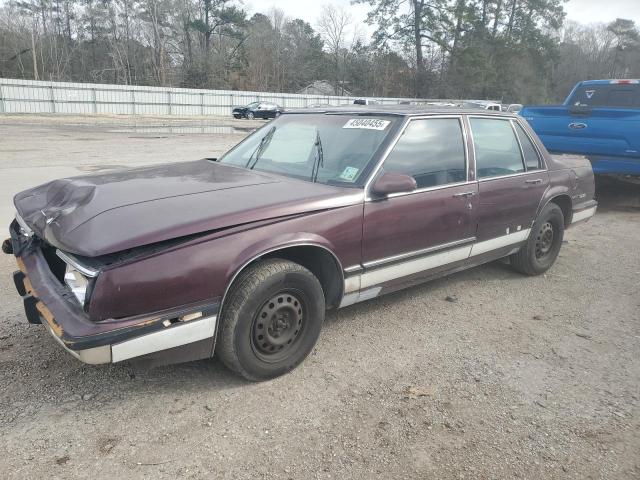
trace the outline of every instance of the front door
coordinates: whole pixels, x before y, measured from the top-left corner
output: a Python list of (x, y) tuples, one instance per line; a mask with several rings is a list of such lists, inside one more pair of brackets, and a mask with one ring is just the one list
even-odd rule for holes
[(359, 288), (364, 289), (399, 280), (440, 266), (467, 258), (475, 236), (478, 183), (468, 183), (468, 164), (461, 117), (453, 116), (411, 120), (383, 164), (378, 176), (385, 172), (403, 173), (414, 177), (418, 186), (415, 191), (382, 198), (370, 198), (365, 202), (362, 253), (364, 270)]

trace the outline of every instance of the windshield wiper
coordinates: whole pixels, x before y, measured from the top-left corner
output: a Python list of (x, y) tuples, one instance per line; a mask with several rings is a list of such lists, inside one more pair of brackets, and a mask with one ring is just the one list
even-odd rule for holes
[(315, 183), (317, 179), (320, 168), (323, 167), (323, 151), (322, 144), (320, 136), (320, 133), (318, 129), (316, 129), (315, 153), (314, 163), (313, 163), (311, 175), (311, 181)]
[[(276, 130), (274, 125), (261, 140), (257, 148), (253, 151), (246, 164), (245, 168), (253, 169), (258, 162), (262, 154), (265, 150), (269, 144)], [(253, 159), (255, 155), (255, 160)]]

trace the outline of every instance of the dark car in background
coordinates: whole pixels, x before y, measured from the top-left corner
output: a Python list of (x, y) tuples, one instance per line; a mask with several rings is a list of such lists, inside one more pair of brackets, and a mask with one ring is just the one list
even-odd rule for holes
[(113, 363), (131, 359), (170, 363), (218, 356), (227, 366), (250, 380), (265, 380), (294, 369), (315, 347), (327, 310), (344, 307), (444, 275), (505, 257), (517, 271), (529, 275), (542, 274), (553, 265), (562, 247), (564, 229), (595, 214), (594, 179), (589, 161), (581, 157), (551, 157), (522, 117), (475, 109), (351, 106), (343, 108), (289, 112), (254, 132), (217, 161), (204, 160), (152, 166), (53, 181), (15, 195), (16, 214), (2, 251), (14, 255), (19, 268), (13, 277), (30, 323), (44, 324), (56, 341), (77, 358), (88, 363)]
[(284, 112), (284, 109), (276, 104), (268, 102), (254, 102), (242, 107), (235, 107), (232, 111), (233, 117), (237, 119), (243, 118), (250, 119), (269, 119), (278, 117), (282, 113)]

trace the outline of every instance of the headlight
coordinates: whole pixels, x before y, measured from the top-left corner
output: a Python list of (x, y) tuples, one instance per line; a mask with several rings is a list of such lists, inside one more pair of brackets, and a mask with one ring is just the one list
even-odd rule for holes
[(19, 227), (20, 234), (26, 237), (31, 237), (34, 233), (31, 229), (24, 221), (20, 215), (16, 212), (15, 218), (18, 223)]
[(66, 263), (66, 267), (64, 279), (65, 283), (71, 290), (82, 306), (84, 307), (93, 284), (91, 280), (95, 278), (99, 272), (92, 268), (82, 264), (73, 256), (56, 249), (56, 254)]
[(89, 282), (87, 278), (71, 265), (67, 264), (64, 278), (65, 282), (70, 288), (73, 293), (80, 303), (80, 304), (84, 306), (88, 286)]

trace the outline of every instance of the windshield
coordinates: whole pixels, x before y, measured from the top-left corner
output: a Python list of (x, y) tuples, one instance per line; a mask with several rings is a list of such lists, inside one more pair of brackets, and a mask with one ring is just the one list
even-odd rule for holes
[(320, 114), (294, 114), (284, 115), (261, 128), (221, 158), (220, 162), (257, 170), (279, 174), (318, 183), (345, 185), (360, 185), (364, 180), (363, 173), (398, 119), (394, 117), (380, 116), (336, 115)]

